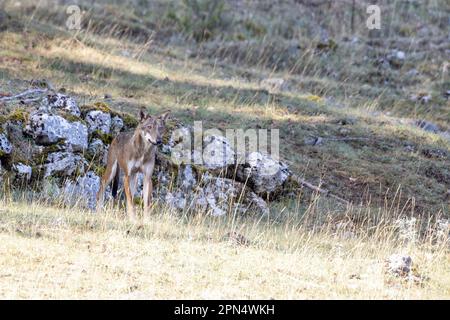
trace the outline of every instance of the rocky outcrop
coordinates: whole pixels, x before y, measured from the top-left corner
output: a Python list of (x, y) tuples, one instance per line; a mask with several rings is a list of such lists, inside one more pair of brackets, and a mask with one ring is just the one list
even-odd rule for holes
[[(18, 122), (8, 122), (1, 127), (9, 129), (0, 134), (0, 158), (7, 157), (9, 170), (13, 171), (16, 178), (43, 184), (42, 190), (51, 194), (50, 198), (62, 198), (66, 203), (94, 209), (101, 176), (106, 165), (108, 148), (114, 136), (125, 130), (132, 130), (137, 121), (128, 115), (112, 111), (103, 103), (78, 107), (73, 98), (60, 94), (49, 96), (35, 109), (25, 111)], [(206, 134), (200, 137), (201, 150), (193, 151), (190, 144), (193, 140), (193, 129), (172, 118), (167, 125), (168, 129), (157, 157), (153, 180), (154, 184), (153, 198), (177, 210), (202, 212), (217, 216), (228, 214), (241, 214), (251, 211), (264, 215), (270, 212), (266, 201), (261, 196), (280, 191), (290, 173), (286, 165), (266, 155), (256, 152), (249, 154), (243, 162), (237, 163), (237, 155), (232, 144), (221, 134)], [(143, 175), (138, 175), (135, 197), (141, 197), (143, 186)], [(119, 181), (119, 188), (123, 186), (123, 176)]]
[(258, 152), (251, 153), (244, 159), (242, 163), (238, 164), (236, 172), (236, 178), (240, 181), (249, 185), (254, 192), (258, 194), (265, 194), (275, 192), (280, 189), (291, 174), (291, 173), (286, 164), (276, 160), (269, 156)]
[(411, 272), (412, 264), (412, 259), (411, 257), (407, 255), (397, 254), (393, 254), (386, 259), (386, 266), (387, 272), (393, 275), (400, 276), (407, 276)]
[(92, 171), (88, 171), (86, 174), (76, 178), (75, 181), (71, 180), (66, 181), (63, 189), (63, 193), (65, 202), (74, 205), (80, 205), (89, 209), (94, 210), (96, 206), (96, 195), (99, 189), (100, 185), (100, 177)]
[(19, 162), (19, 163), (14, 164), (12, 168), (14, 173), (15, 173), (16, 178), (22, 180), (30, 180), (32, 175), (32, 168), (29, 166)]
[(25, 132), (35, 139), (38, 144), (49, 145), (64, 141), (75, 151), (82, 151), (86, 149), (88, 145), (88, 134), (87, 127), (80, 121), (76, 121), (72, 122), (67, 120), (61, 116), (48, 113), (44, 111), (39, 111), (31, 114), (25, 128)]
[(89, 144), (87, 151), (87, 155), (91, 160), (95, 159), (98, 160), (101, 165), (106, 166), (107, 160), (107, 158), (108, 146), (104, 144), (102, 140), (97, 138), (94, 138)]
[(111, 118), (111, 125), (110, 130), (113, 135), (117, 135), (124, 127), (124, 124), (123, 119), (118, 116), (115, 116)]
[(209, 135), (204, 137), (203, 142), (202, 165), (207, 169), (224, 169), (234, 164), (235, 162), (236, 155), (228, 140), (224, 136), (216, 135)]
[(75, 100), (71, 97), (58, 93), (49, 95), (43, 98), (40, 109), (46, 112), (51, 112), (58, 109), (65, 111), (75, 116), (80, 117), (80, 109), (77, 104)]
[(12, 146), (7, 137), (4, 133), (0, 133), (0, 156), (5, 155), (9, 155), (12, 151)]
[(85, 115), (85, 120), (88, 125), (89, 134), (97, 130), (105, 134), (109, 134), (111, 129), (111, 115), (108, 113), (98, 110), (93, 110), (89, 112)]
[(81, 155), (70, 152), (57, 152), (48, 154), (47, 161), (46, 159), (44, 178), (49, 176), (70, 177), (75, 174), (77, 175), (84, 174), (84, 169), (87, 165), (87, 162)]

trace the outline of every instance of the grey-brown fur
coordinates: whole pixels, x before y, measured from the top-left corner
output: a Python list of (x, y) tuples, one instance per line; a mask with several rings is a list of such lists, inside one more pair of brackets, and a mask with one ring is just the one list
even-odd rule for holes
[(130, 217), (134, 220), (136, 219), (135, 211), (133, 205), (133, 201), (137, 180), (137, 173), (141, 172), (144, 176), (143, 198), (144, 202), (144, 217), (148, 217), (153, 187), (151, 179), (154, 167), (157, 145), (161, 143), (162, 136), (165, 129), (165, 121), (169, 111), (158, 117), (153, 117), (141, 110), (141, 120), (134, 132), (121, 133), (114, 139), (109, 147), (107, 165), (105, 172), (102, 177), (99, 191), (97, 195), (97, 210), (102, 209), (104, 198), (104, 192), (107, 185), (114, 179), (113, 190), (113, 197), (116, 193), (120, 169), (124, 172), (124, 188), (127, 205), (127, 211)]

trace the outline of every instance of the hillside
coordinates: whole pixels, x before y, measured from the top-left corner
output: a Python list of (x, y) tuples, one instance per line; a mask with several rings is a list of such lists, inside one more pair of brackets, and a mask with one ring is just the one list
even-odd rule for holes
[[(156, 220), (135, 235), (123, 235), (130, 226), (121, 216), (108, 212), (105, 217), (92, 217), (82, 209), (68, 207), (12, 185), (3, 186), (0, 235), (8, 245), (2, 248), (8, 275), (14, 274), (20, 265), (7, 257), (16, 255), (20, 246), (29, 248), (25, 255), (31, 264), (21, 271), (26, 275), (22, 287), (14, 292), (10, 287), (17, 277), (0, 275), (0, 295), (11, 297), (168, 297), (173, 294), (177, 297), (320, 298), (333, 291), (333, 297), (392, 298), (427, 298), (449, 296), (448, 251), (448, 221), (450, 213), (450, 77), (448, 72), (450, 47), (449, 1), (378, 1), (382, 9), (382, 30), (368, 30), (365, 23), (368, 1), (307, 1), (105, 1), (76, 1), (83, 13), (79, 30), (67, 30), (66, 1), (7, 1), (0, 2), (0, 98), (50, 84), (58, 91), (75, 98), (80, 106), (103, 102), (113, 111), (136, 117), (142, 105), (155, 115), (170, 108), (174, 117), (187, 124), (202, 120), (204, 128), (275, 128), (280, 130), (280, 156), (293, 172), (303, 179), (349, 202), (347, 206), (304, 186), (269, 202), (270, 215), (218, 219), (187, 217), (170, 212), (167, 217), (158, 213), (168, 208), (154, 207)], [(92, 291), (90, 296), (85, 287), (59, 291), (57, 281), (73, 281), (61, 273), (49, 291), (28, 292), (27, 285), (42, 286), (36, 279), (53, 267), (44, 262), (53, 259), (42, 249), (50, 245), (57, 252), (71, 250), (66, 261), (57, 261), (61, 265), (80, 259), (93, 259), (91, 249), (73, 249), (67, 239), (73, 237), (96, 252), (110, 238), (115, 239), (114, 249), (106, 248), (101, 259), (115, 259), (107, 250), (130, 251), (118, 258), (119, 277), (113, 271), (100, 269), (103, 262), (94, 263), (82, 280), (90, 282), (91, 271), (124, 284), (121, 292)], [(382, 283), (382, 260), (398, 251), (407, 251), (430, 279), (423, 286)], [(158, 251), (168, 269), (148, 276), (150, 283), (159, 285), (151, 295), (139, 285), (135, 296), (128, 288), (132, 278), (144, 279), (140, 265), (127, 272), (128, 255), (138, 254), (140, 245)], [(0, 102), (0, 115), (7, 118), (15, 111), (33, 107), (33, 102), (14, 101)], [(241, 271), (265, 255), (280, 261), (273, 279), (273, 267), (267, 257), (257, 275)], [(229, 232), (238, 232), (253, 241), (249, 246), (229, 246), (222, 238)], [(232, 275), (236, 290), (218, 294), (214, 277)], [(206, 264), (210, 270), (197, 274), (199, 282), (212, 289), (202, 293), (186, 279)], [(413, 220), (414, 242), (405, 242), (399, 222)], [(190, 261), (178, 255), (185, 250), (209, 254), (211, 260)], [(349, 268), (355, 264), (366, 272), (374, 263), (377, 271), (365, 278)], [(309, 260), (309, 268), (286, 270), (286, 265), (302, 265)], [(447, 234), (443, 243), (436, 240), (436, 228)], [(33, 204), (30, 213), (19, 213), (26, 202)], [(36, 259), (40, 275), (29, 273)], [(376, 285), (366, 292), (360, 281)], [(174, 294), (164, 286), (182, 288)], [(170, 272), (181, 265), (182, 272), (174, 275)], [(60, 215), (64, 226), (54, 226)], [(137, 264), (148, 263), (137, 256)], [(313, 273), (323, 266), (323, 274)], [(74, 270), (63, 268), (72, 275)]]

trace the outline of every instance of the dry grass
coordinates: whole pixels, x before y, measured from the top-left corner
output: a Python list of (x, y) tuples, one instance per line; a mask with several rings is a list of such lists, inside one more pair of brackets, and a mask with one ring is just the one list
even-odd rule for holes
[[(0, 248), (0, 298), (80, 298), (84, 299), (105, 298), (143, 299), (172, 298), (301, 299), (327, 298), (360, 299), (450, 299), (450, 257), (447, 244), (402, 244), (388, 231), (378, 230), (379, 236), (361, 236), (349, 237), (347, 233), (326, 231), (314, 232), (301, 225), (293, 227), (292, 223), (257, 222), (253, 219), (240, 219), (234, 222), (229, 218), (220, 219), (203, 216), (183, 217), (162, 208), (154, 209), (152, 220), (139, 229), (132, 225), (115, 210), (100, 215), (72, 210), (57, 209), (35, 204), (16, 203), (10, 204), (3, 203), (1, 211), (0, 240), (2, 244)], [(411, 255), (418, 271), (426, 279), (421, 283), (411, 282), (387, 275), (384, 271), (384, 260), (390, 253), (405, 252)], [(229, 241), (225, 234), (233, 230), (244, 236), (249, 242)]]
[[(155, 112), (171, 108), (176, 117), (188, 123), (203, 119), (205, 127), (232, 128), (280, 128), (281, 155), (295, 172), (345, 198), (365, 206), (339, 211), (333, 202), (318, 201), (308, 193), (301, 193), (298, 204), (288, 200), (271, 205), (272, 219), (194, 216), (186, 217), (163, 208), (155, 208), (152, 220), (142, 229), (135, 229), (115, 208), (101, 215), (38, 201), (0, 202), (0, 298), (311, 298), (418, 299), (450, 298), (450, 259), (448, 242), (438, 242), (429, 234), (426, 217), (449, 216), (450, 158), (437, 159), (425, 157), (422, 151), (426, 148), (439, 148), (450, 152), (450, 141), (404, 123), (406, 118), (431, 120), (448, 131), (450, 105), (441, 93), (448, 89), (449, 75), (442, 70), (447, 60), (447, 18), (450, 8), (445, 0), (432, 1), (428, 6), (386, 1), (380, 2), (391, 14), (379, 38), (369, 36), (364, 24), (366, 1), (359, 1), (354, 33), (350, 29), (351, 1), (331, 1), (329, 7), (315, 9), (292, 1), (283, 1), (274, 6), (272, 1), (230, 1), (224, 16), (232, 13), (235, 22), (214, 35), (207, 44), (192, 42), (192, 25), (182, 29), (176, 20), (182, 18), (181, 1), (148, 1), (145, 9), (140, 1), (80, 1), (87, 14), (82, 30), (72, 33), (64, 29), (65, 7), (47, 2), (21, 1), (21, 7), (11, 0), (0, 4), (12, 17), (0, 22), (0, 94), (14, 94), (29, 87), (31, 79), (47, 79), (58, 88), (63, 87), (82, 104), (103, 100), (105, 93), (112, 97), (107, 102), (112, 109), (136, 113), (141, 105)], [(383, 269), (383, 260), (396, 251), (410, 254), (424, 280), (421, 284), (387, 276)], [(403, 243), (394, 225), (396, 218), (422, 214), (419, 242)], [(400, 69), (383, 69), (373, 64), (393, 49), (403, 50), (408, 58)], [(260, 82), (267, 77), (281, 77), (290, 84), (285, 92), (268, 92)], [(339, 44), (335, 51), (317, 52), (317, 45), (323, 30)], [(301, 47), (298, 60), (282, 69), (283, 56), (293, 42)], [(249, 246), (231, 243), (223, 238), (230, 232), (237, 232), (250, 241)], [(359, 224), (351, 229), (337, 230), (337, 216), (357, 220)], [(430, 93), (433, 97), (429, 105), (411, 101), (410, 96), (420, 92)], [(323, 137), (325, 142), (319, 146), (308, 145), (303, 140), (309, 137)], [(407, 73), (414, 67), (420, 74), (412, 79)], [(417, 26), (425, 26), (432, 35), (423, 35)], [(11, 103), (4, 106), (1, 111), (23, 106)], [(356, 34), (358, 42), (350, 41)]]

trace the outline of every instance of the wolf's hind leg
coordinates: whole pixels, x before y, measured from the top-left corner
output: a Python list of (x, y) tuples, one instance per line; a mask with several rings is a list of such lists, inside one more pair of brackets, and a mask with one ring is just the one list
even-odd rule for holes
[(116, 175), (118, 169), (118, 165), (117, 160), (113, 160), (115, 161), (108, 161), (108, 163), (105, 171), (101, 179), (100, 186), (99, 190), (97, 194), (97, 211), (101, 210), (103, 206), (105, 189)]
[(153, 184), (151, 175), (149, 176), (145, 176), (144, 183), (143, 193), (144, 207), (144, 219), (147, 220), (150, 218), (150, 206), (152, 199)]

